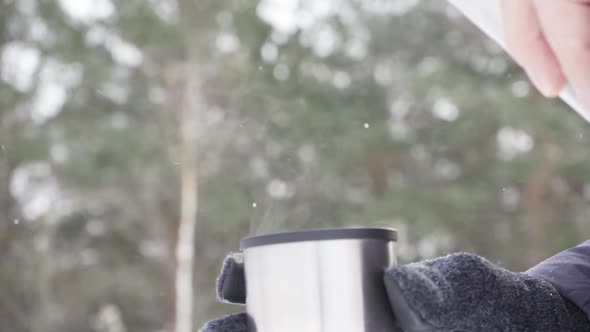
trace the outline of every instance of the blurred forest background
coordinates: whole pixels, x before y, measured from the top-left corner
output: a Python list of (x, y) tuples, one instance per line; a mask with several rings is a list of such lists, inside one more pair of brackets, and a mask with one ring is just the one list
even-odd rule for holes
[[(69, 332), (180, 331), (178, 320), (195, 330), (208, 319), (240, 308), (215, 303), (214, 281), (225, 253), (237, 249), (242, 236), (272, 231), (350, 225), (390, 226), (400, 230), (400, 257), (403, 263), (456, 251), (473, 251), (514, 270), (523, 270), (554, 253), (590, 237), (590, 155), (587, 151), (590, 127), (559, 101), (546, 100), (534, 91), (520, 70), (503, 52), (443, 1), (387, 0), (0, 0), (0, 332)], [(189, 287), (194, 280), (194, 291), (178, 292), (178, 282)], [(179, 273), (190, 272), (194, 260), (194, 276), (179, 280)], [(186, 304), (189, 312), (179, 315), (178, 304)]]

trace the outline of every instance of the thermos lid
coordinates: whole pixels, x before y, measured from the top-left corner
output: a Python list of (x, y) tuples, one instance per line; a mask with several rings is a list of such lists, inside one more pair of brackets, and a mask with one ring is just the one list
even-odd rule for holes
[(336, 240), (349, 239), (379, 239), (389, 241), (397, 241), (397, 231), (389, 228), (335, 228), (331, 229), (318, 229), (289, 232), (276, 233), (243, 238), (240, 242), (240, 246), (242, 250), (252, 247), (284, 243), (311, 241)]

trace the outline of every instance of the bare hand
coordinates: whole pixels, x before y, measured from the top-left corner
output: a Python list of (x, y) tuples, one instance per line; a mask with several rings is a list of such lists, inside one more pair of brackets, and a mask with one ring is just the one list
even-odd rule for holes
[(508, 50), (514, 58), (526, 71), (530, 79), (540, 92), (546, 96), (553, 97), (557, 96), (566, 82), (570, 82), (579, 100), (585, 109), (590, 113), (590, 0), (502, 0), (504, 19), (505, 34)]

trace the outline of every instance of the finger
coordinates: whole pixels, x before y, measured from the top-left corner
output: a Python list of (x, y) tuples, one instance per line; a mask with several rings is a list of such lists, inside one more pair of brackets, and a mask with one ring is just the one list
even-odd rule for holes
[[(433, 331), (434, 327), (431, 323), (423, 318), (424, 314), (418, 310), (416, 305), (412, 306), (408, 301), (407, 295), (403, 290), (406, 283), (402, 283), (406, 280), (410, 280), (410, 284), (419, 282), (420, 276), (414, 277), (412, 269), (402, 266), (392, 268), (385, 272), (384, 277), (384, 282), (389, 300), (398, 325), (405, 331), (421, 331), (419, 332)], [(421, 290), (428, 290), (428, 286), (426, 288)], [(430, 298), (437, 298), (434, 295)]]
[[(565, 84), (565, 79), (558, 61), (554, 53), (545, 38), (536, 12), (534, 6), (533, 0), (503, 0), (502, 4), (503, 10), (505, 37), (508, 50), (515, 60), (524, 68), (532, 82), (542, 94), (548, 97), (556, 97)], [(552, 0), (556, 2), (563, 2)]]
[(230, 315), (208, 322), (198, 331), (200, 332), (248, 332), (248, 319), (246, 313), (239, 313)]
[(590, 110), (590, 1), (552, 0), (535, 0), (536, 10), (544, 32), (547, 39), (555, 53), (566, 77), (571, 84), (580, 102), (587, 112)]
[(243, 253), (232, 253), (225, 258), (219, 277), (217, 279), (217, 296), (219, 301), (228, 303), (239, 304), (244, 304), (246, 300), (246, 292), (243, 261)]

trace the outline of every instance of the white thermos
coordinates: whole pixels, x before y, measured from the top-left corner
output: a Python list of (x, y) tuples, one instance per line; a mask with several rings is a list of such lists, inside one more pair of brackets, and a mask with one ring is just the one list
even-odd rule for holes
[[(505, 48), (503, 23), (502, 20), (501, 0), (448, 0), (452, 4), (470, 20), (491, 38), (504, 48)], [(584, 111), (581, 105), (578, 101), (570, 85), (568, 83), (560, 93), (560, 98), (565, 101), (568, 105), (587, 121), (590, 121), (590, 114)], [(512, 0), (515, 1), (522, 1), (520, 0)]]

